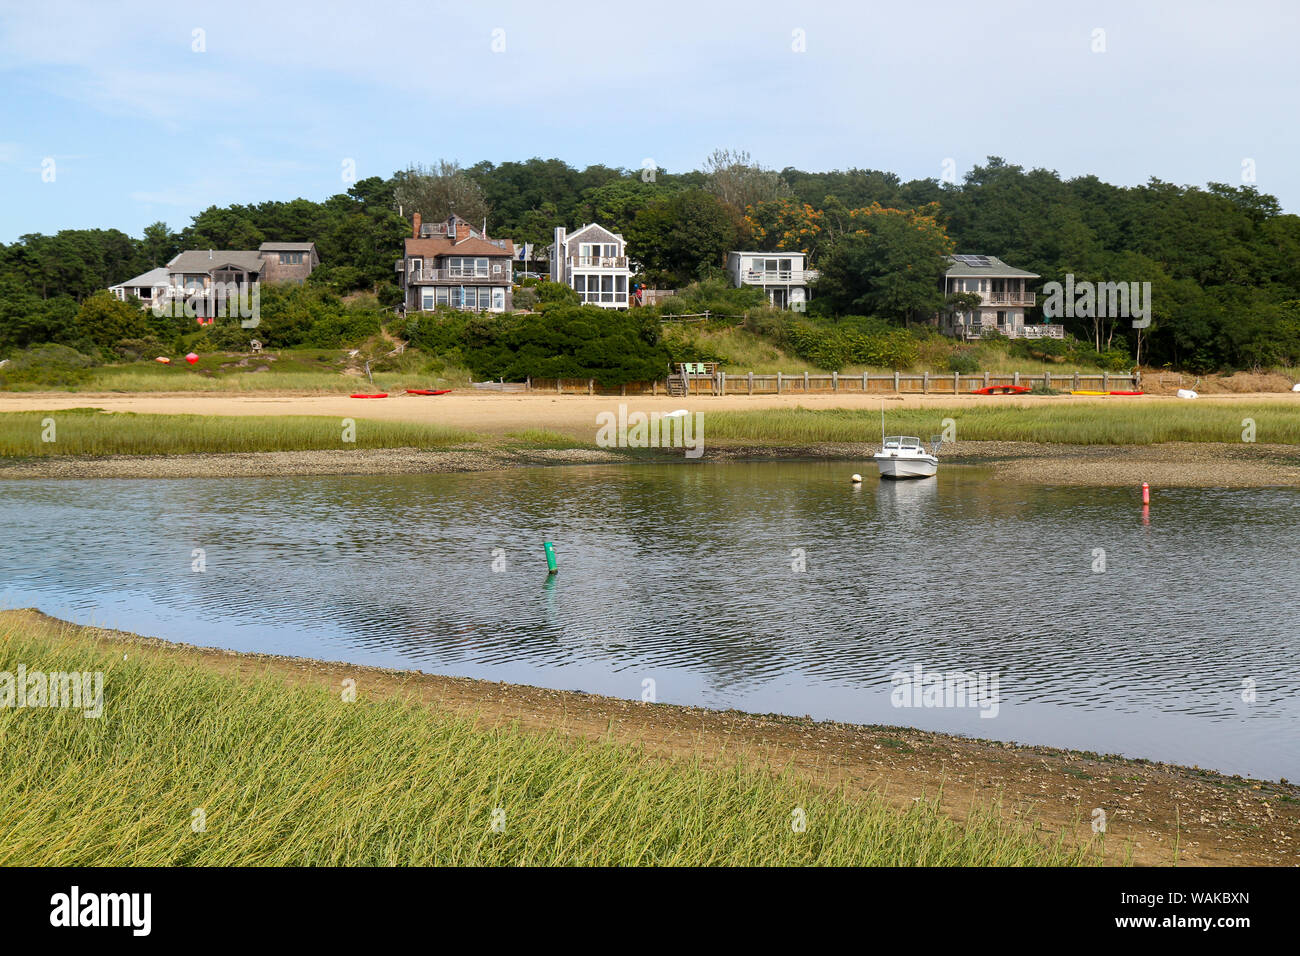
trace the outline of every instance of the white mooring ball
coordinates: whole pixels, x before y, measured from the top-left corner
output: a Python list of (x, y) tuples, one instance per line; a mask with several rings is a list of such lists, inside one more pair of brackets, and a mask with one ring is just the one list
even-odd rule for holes
[(852, 483), (856, 484), (862, 482), (862, 476), (856, 473), (851, 476)]

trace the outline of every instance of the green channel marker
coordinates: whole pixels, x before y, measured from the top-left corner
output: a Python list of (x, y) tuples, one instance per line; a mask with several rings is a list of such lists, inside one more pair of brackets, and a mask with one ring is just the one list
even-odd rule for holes
[(553, 543), (547, 540), (544, 544), (549, 576), (557, 574), (558, 570)]

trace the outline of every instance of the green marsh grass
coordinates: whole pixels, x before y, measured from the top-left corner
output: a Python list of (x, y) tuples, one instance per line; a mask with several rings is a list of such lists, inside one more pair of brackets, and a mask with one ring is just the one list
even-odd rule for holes
[[(69, 455), (167, 455), (201, 453), (293, 451), (361, 448), (443, 448), (477, 440), (474, 433), (438, 424), (392, 422), (355, 418), (355, 443), (344, 442), (344, 419), (324, 416), (228, 416), (110, 413), (90, 408), (64, 410), (0, 413), (0, 457), (43, 457)], [(52, 420), (54, 441), (44, 441), (48, 420)]]
[(579, 439), (571, 435), (551, 430), (536, 428), (530, 428), (517, 431), (506, 432), (506, 438), (528, 448), (559, 450), (586, 448), (592, 447), (592, 441)]
[[(1016, 441), (1046, 443), (1109, 445), (1144, 444), (1167, 442), (1242, 442), (1243, 419), (1254, 419), (1256, 429), (1255, 440), (1261, 443), (1300, 444), (1300, 397), (1294, 407), (1287, 402), (1212, 404), (1207, 402), (1159, 403), (1130, 402), (1118, 396), (1114, 403), (1054, 404), (1035, 406), (994, 405), (983, 407), (886, 408), (885, 430), (890, 434), (916, 435), (925, 440), (944, 431), (943, 419), (953, 419), (958, 440)], [(880, 411), (835, 409), (819, 410), (797, 408), (705, 412), (706, 440), (784, 444), (877, 442), (880, 434)]]
[[(293, 685), (263, 674), (231, 675), (148, 647), (93, 643), (75, 630), (30, 627), (10, 619), (0, 624), (0, 671), (15, 672), (20, 661), (30, 669), (104, 672), (104, 715), (89, 720), (76, 710), (0, 708), (0, 865), (770, 865), (1083, 865), (1098, 862), (1098, 852), (1002, 819), (993, 809), (976, 812), (961, 826), (924, 801), (903, 812), (872, 794), (850, 795), (745, 765), (719, 770), (688, 761), (664, 761), (612, 742), (584, 742), (512, 729), (478, 729), (468, 719), (391, 697), (369, 701), (361, 674), (354, 704), (320, 686)], [(793, 832), (794, 808), (806, 813), (806, 832)], [(491, 815), (504, 811), (504, 832), (493, 832)], [(192, 828), (196, 808), (206, 815), (201, 833)]]

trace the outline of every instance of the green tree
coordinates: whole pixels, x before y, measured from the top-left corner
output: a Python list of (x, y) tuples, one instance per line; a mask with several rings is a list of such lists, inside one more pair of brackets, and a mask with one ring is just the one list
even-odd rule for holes
[(85, 300), (76, 314), (75, 324), (78, 333), (100, 347), (110, 347), (125, 339), (145, 338), (151, 331), (146, 311), (141, 307), (139, 300), (133, 298), (127, 301), (118, 300), (112, 293), (105, 290), (96, 293)]
[(947, 264), (944, 256), (952, 251), (952, 242), (928, 210), (905, 211), (875, 206), (855, 212), (858, 230), (837, 240), (821, 263), (821, 275), (815, 287), (818, 297), (835, 312), (865, 313), (908, 323), (938, 313), (945, 303), (941, 280)]

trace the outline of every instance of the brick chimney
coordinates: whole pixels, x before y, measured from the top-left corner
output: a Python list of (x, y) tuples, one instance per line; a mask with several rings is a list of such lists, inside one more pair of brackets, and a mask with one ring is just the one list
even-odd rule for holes
[(418, 211), (413, 213), (413, 234), (412, 238), (416, 239), (420, 239), (421, 223), (421, 215)]

